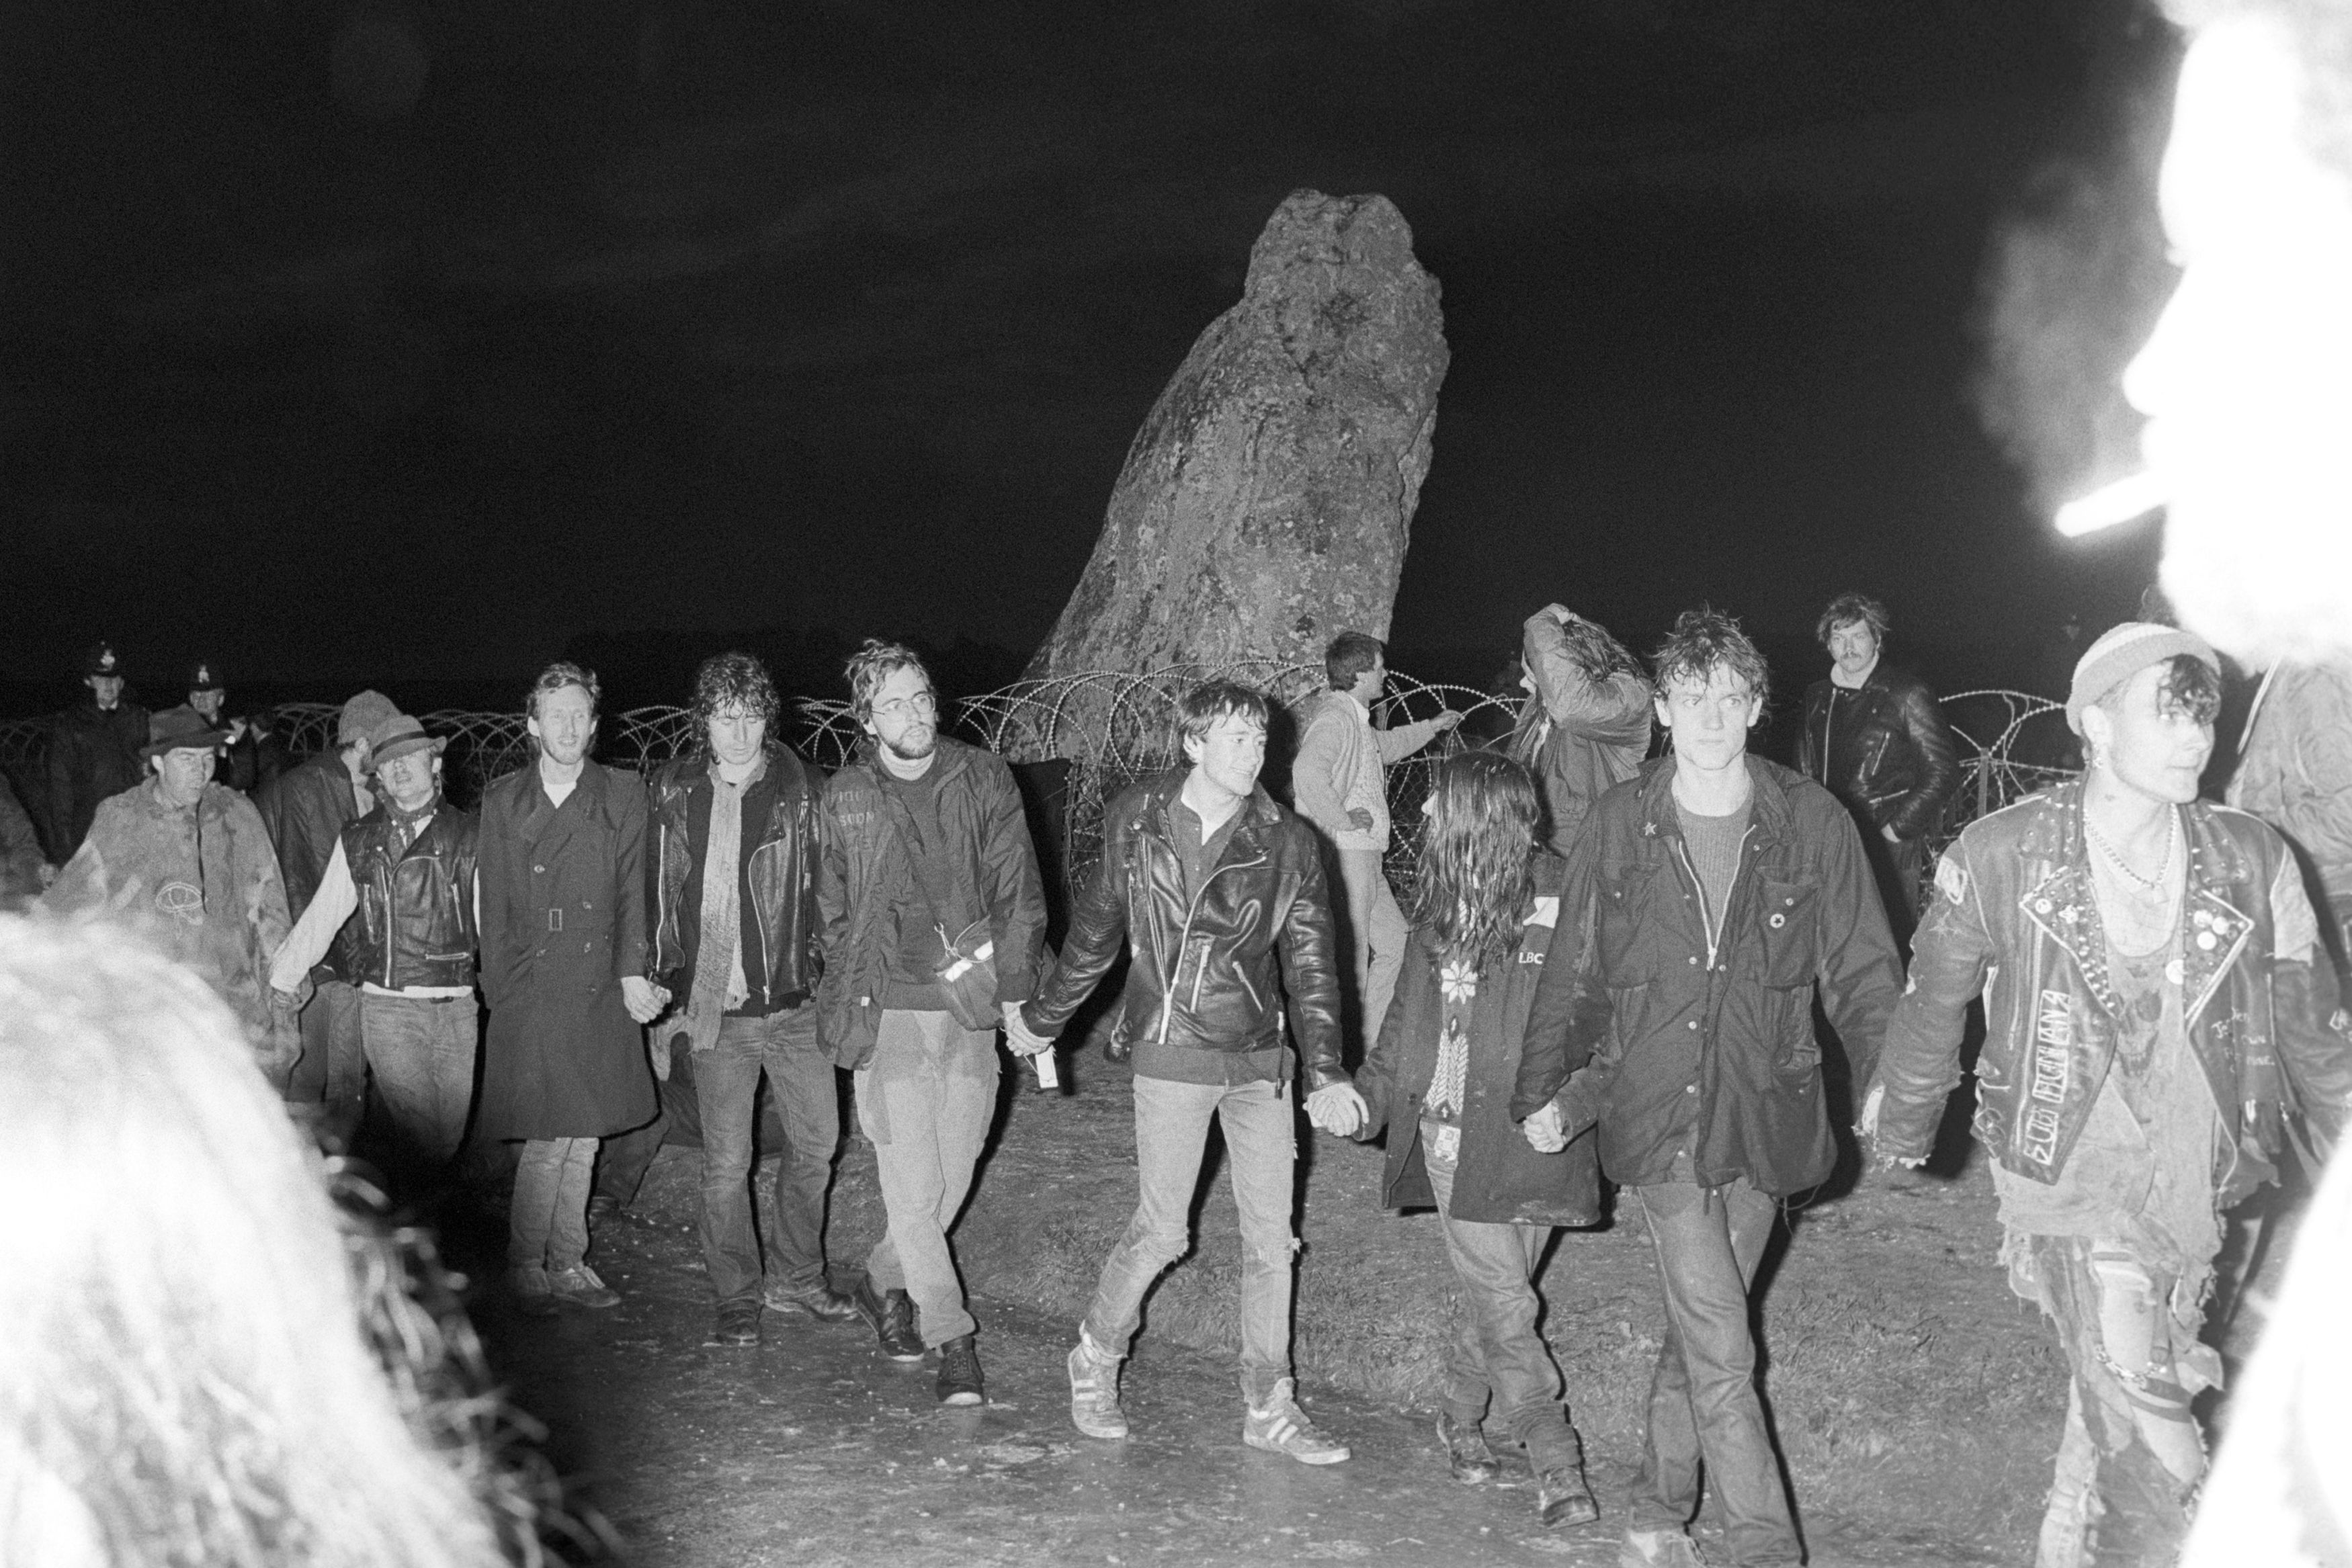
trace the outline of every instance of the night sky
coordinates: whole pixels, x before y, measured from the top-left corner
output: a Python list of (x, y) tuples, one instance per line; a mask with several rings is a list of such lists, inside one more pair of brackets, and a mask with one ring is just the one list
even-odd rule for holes
[[(147, 671), (203, 653), (249, 688), (339, 697), (353, 680), (509, 684), (567, 647), (624, 663), (642, 687), (734, 639), (815, 647), (872, 632), (968, 647), (971, 670), (1017, 669), (1076, 582), (1132, 433), (1202, 328), (1237, 298), (1252, 238), (1291, 188), (1387, 194), (1442, 285), (1452, 362), (1391, 635), (1399, 668), (1482, 678), (1540, 601), (1558, 597), (1640, 641), (1704, 598), (1788, 648), (1832, 592), (1860, 586), (1892, 602), (1899, 643), (1948, 683), (2022, 679), (2059, 618), (2119, 619), (2153, 570), (2153, 534), (2064, 544), (1974, 403), (2001, 240), (2021, 213), (2066, 222), (2143, 204), (2148, 99), (2170, 46), (2132, 5), (2040, 0), (1258, 0), (868, 3), (826, 0), (184, 0), (129, 6), (19, 0), (0, 88), (0, 526), (6, 537), (0, 679), (62, 700), (76, 648), (103, 633)], [(2147, 299), (2060, 277), (2105, 319), (2052, 402), (2084, 420)]]

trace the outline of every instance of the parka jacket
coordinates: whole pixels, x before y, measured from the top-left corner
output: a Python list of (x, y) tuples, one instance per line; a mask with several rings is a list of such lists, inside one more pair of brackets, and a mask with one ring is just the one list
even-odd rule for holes
[[(914, 867), (902, 844), (870, 738), (853, 761), (828, 779), (820, 804), (822, 852), (816, 889), (823, 971), (817, 988), (820, 1029), (836, 1065), (855, 1070), (865, 1065), (877, 1045), (892, 935), (889, 915), (900, 900), (919, 896)], [(993, 754), (942, 736), (936, 741), (936, 807), (949, 837), (971, 848), (971, 862), (947, 881), (966, 904), (937, 914), (960, 930), (985, 917), (992, 932), (999, 1004), (1026, 1001), (1034, 992), (1045, 918), (1042, 883), (1019, 792), (1009, 766)]]
[[(754, 1018), (801, 1005), (814, 997), (822, 967), (816, 889), (819, 852), (819, 778), (789, 748), (772, 744), (766, 748), (766, 771), (745, 795), (739, 883), (739, 904), (761, 939), (744, 953), (744, 971), (751, 995), (737, 1011)], [(679, 999), (681, 1015), (691, 991), (700, 938), (704, 859), (713, 790), (708, 756), (692, 756), (663, 765), (649, 780), (650, 812), (656, 843), (654, 977)]]
[(1935, 829), (1958, 779), (1955, 743), (1933, 691), (1913, 674), (1881, 659), (1859, 688), (1842, 688), (1826, 677), (1808, 686), (1799, 771), (1831, 789), (1874, 829), (1891, 828), (1900, 839), (1921, 840)]
[(1612, 1181), (1633, 1186), (1669, 1180), (1678, 1154), (1688, 1154), (1690, 1178), (1710, 1188), (1744, 1176), (1763, 1192), (1781, 1197), (1822, 1183), (1835, 1163), (1812, 1010), (1816, 990), (1846, 1052), (1855, 1084), (1867, 1082), (1902, 979), (1895, 947), (1853, 819), (1821, 786), (1751, 754), (1744, 759), (1752, 783), (1750, 819), (1717, 948), (1709, 950), (1697, 886), (1672, 793), (1675, 758), (1660, 758), (1601, 798), (1571, 859), (1555, 952), (1579, 954), (1578, 962), (1544, 965), (1511, 1112), (1520, 1121), (1559, 1094), (1570, 1134), (1599, 1121), (1601, 1166)]
[[(1958, 1056), (1969, 1004), (1982, 993), (1986, 1020), (1974, 1129), (1981, 1144), (2012, 1174), (2054, 1184), (2077, 1142), (2114, 1058), (2118, 1016), (2083, 836), (2082, 784), (2070, 780), (1971, 824), (1938, 863), (1936, 897), (1915, 938), (1910, 987), (1889, 1026), (1879, 1071), (1885, 1092), (1875, 1134), (1880, 1158), (1912, 1162), (1927, 1153), (1948, 1093), (1960, 1080)], [(2352, 1097), (2352, 1042), (2328, 1025), (2336, 995), (2333, 972), (2317, 947), (2316, 921), (2280, 835), (2248, 814), (2199, 801), (2180, 808), (2189, 852), (2180, 987), (2189, 1042), (2213, 1094), (2223, 1135), (2214, 1154), (2213, 1187), (2224, 1208), (2273, 1177), (2287, 1114), (2299, 1104), (2314, 1129), (2331, 1140)]]
[(2266, 674), (2249, 726), (2249, 736), (2227, 796), (2230, 805), (2252, 813), (2281, 832), (2303, 856), (2338, 919), (2352, 918), (2352, 662), (2340, 660), (2316, 664), (2287, 664)]
[(1055, 1036), (1109, 967), (1126, 939), (1133, 956), (1108, 1051), (1122, 1060), (1141, 1037), (1171, 1049), (1247, 1054), (1282, 1046), (1286, 994), (1290, 1033), (1301, 1058), (1301, 1078), (1309, 1091), (1350, 1081), (1341, 1066), (1339, 998), (1333, 958), (1333, 918), (1319, 846), (1314, 830), (1257, 787), (1244, 804), (1222, 854), (1189, 896), (1170, 815), (1189, 771), (1181, 767), (1123, 792), (1106, 808), (1103, 853), (1075, 899), (1058, 963), (1024, 1016), (1031, 1029)]
[(620, 979), (646, 974), (650, 959), (644, 788), (636, 773), (588, 761), (561, 805), (550, 802), (535, 761), (493, 782), (484, 792), (477, 840), (481, 904), (479, 985), (489, 1010), (477, 1136), (509, 1140), (613, 1135), (645, 1124), (656, 1114), (655, 1081), (642, 1028), (627, 1013)]
[(222, 785), (206, 783), (194, 807), (175, 809), (164, 800), (157, 779), (102, 800), (81, 848), (44, 896), (46, 907), (71, 910), (105, 906), (132, 920), (162, 950), (202, 977), (235, 1013), (266, 1076), (279, 1086), (301, 1052), (296, 1004), (269, 986), (269, 961), (292, 927), (276, 858), (257, 813), (248, 800)]
[[(1453, 1218), (1475, 1222), (1588, 1227), (1601, 1218), (1594, 1140), (1580, 1137), (1558, 1154), (1533, 1150), (1509, 1114), (1532, 1004), (1555, 935), (1567, 867), (1558, 856), (1538, 855), (1519, 946), (1478, 976), (1470, 1014), (1465, 1102), (1458, 1116), (1462, 1135), (1450, 1212)], [(1442, 957), (1433, 931), (1422, 926), (1409, 940), (1395, 995), (1381, 1035), (1353, 1080), (1370, 1113), (1358, 1136), (1366, 1141), (1388, 1127), (1381, 1200), (1390, 1208), (1434, 1206), (1420, 1136), (1420, 1109), (1434, 1071), (1444, 1018)]]

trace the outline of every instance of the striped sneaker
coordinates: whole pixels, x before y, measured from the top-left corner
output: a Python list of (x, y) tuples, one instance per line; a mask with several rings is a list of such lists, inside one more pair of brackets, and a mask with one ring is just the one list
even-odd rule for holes
[(1066, 1363), (1071, 1393), (1071, 1414), (1074, 1425), (1084, 1436), (1107, 1440), (1124, 1439), (1130, 1430), (1120, 1406), (1118, 1389), (1119, 1360), (1096, 1356), (1082, 1333), (1081, 1343), (1069, 1353)]
[(1264, 1408), (1251, 1407), (1246, 1412), (1244, 1433), (1244, 1443), (1253, 1448), (1288, 1456), (1305, 1464), (1318, 1465), (1338, 1463), (1349, 1459), (1352, 1450), (1320, 1433), (1299, 1407), (1295, 1397), (1295, 1379), (1287, 1377), (1279, 1380)]

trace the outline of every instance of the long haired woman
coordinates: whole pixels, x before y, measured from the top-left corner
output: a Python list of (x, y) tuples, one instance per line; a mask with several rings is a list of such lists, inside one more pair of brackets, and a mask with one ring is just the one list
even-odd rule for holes
[(1554, 603), (1529, 618), (1523, 627), (1520, 685), (1527, 694), (1509, 746), (1510, 754), (1534, 776), (1545, 810), (1544, 839), (1555, 852), (1566, 857), (1591, 806), (1605, 789), (1631, 776), (1647, 754), (1652, 734), (1652, 688), (1634, 657), (1602, 627)]
[(1411, 915), (1415, 927), (1386, 1025), (1354, 1082), (1367, 1106), (1362, 1136), (1389, 1128), (1382, 1201), (1391, 1208), (1434, 1207), (1446, 1252), (1462, 1287), (1463, 1308), (1449, 1354), (1438, 1429), (1453, 1476), (1469, 1482), (1493, 1479), (1501, 1466), (1485, 1434), (1492, 1427), (1525, 1453), (1538, 1478), (1539, 1516), (1547, 1526), (1587, 1522), (1599, 1513), (1584, 1479), (1580, 1442), (1562, 1404), (1562, 1379), (1536, 1326), (1539, 1309), (1533, 1275), (1555, 1226), (1588, 1226), (1599, 1220), (1597, 1171), (1589, 1138), (1550, 1155), (1534, 1152), (1508, 1114), (1530, 1005), (1553, 936), (1566, 866), (1539, 842), (1540, 805), (1534, 779), (1521, 764), (1489, 751), (1450, 758), (1435, 770)]

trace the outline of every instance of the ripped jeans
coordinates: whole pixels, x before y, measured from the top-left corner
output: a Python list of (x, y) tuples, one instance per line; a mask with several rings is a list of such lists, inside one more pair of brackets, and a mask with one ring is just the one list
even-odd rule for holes
[(2117, 1241), (2012, 1233), (2005, 1249), (2015, 1291), (2041, 1305), (2056, 1331), (2071, 1368), (2067, 1415), (2036, 1559), (2036, 1568), (2155, 1568), (2176, 1562), (2188, 1531), (2189, 1505), (2206, 1468), (2206, 1450), (2189, 1405), (2200, 1390), (2220, 1385), (2218, 1355), (2201, 1342), (2203, 1279), (2182, 1282)]
[(1290, 1375), (1289, 1346), (1293, 1292), (1295, 1106), (1285, 1084), (1267, 1080), (1234, 1085), (1199, 1084), (1139, 1076), (1133, 1080), (1139, 1195), (1131, 1222), (1104, 1265), (1084, 1328), (1098, 1351), (1124, 1357), (1139, 1323), (1142, 1299), (1159, 1276), (1190, 1249), (1189, 1215), (1213, 1115), (1223, 1127), (1243, 1243), (1240, 1375), (1251, 1406), (1263, 1407), (1279, 1380)]

